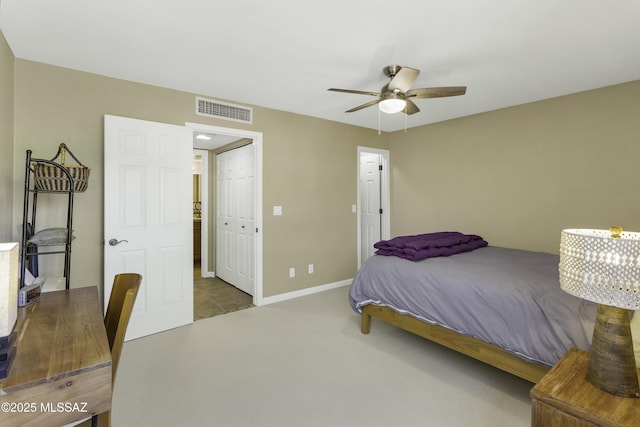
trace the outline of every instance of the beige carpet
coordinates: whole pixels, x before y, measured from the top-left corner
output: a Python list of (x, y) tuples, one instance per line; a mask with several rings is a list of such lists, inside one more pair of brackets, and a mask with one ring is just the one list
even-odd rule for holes
[(115, 426), (449, 426), (529, 426), (531, 384), (374, 319), (370, 335), (359, 333), (359, 318), (347, 304), (347, 286), (313, 295), (202, 320), (187, 326), (125, 343), (114, 391), (112, 419)]

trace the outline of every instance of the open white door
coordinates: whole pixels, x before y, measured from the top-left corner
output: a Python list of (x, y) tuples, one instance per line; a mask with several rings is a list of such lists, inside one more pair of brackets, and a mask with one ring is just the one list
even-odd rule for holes
[(105, 310), (111, 290), (114, 276), (120, 272), (142, 273), (143, 279), (125, 339), (130, 340), (187, 324), (193, 322), (192, 169), (192, 131), (185, 127), (105, 115), (104, 166), (105, 197), (104, 218), (104, 264)]
[(361, 264), (375, 252), (374, 244), (381, 240), (382, 220), (381, 191), (381, 168), (382, 164), (380, 155), (375, 153), (361, 153), (360, 158), (360, 166), (361, 230), (362, 243), (361, 254)]
[(375, 253), (374, 244), (381, 240), (390, 238), (390, 214), (389, 175), (388, 171), (389, 155), (387, 150), (362, 147), (358, 147), (359, 171), (358, 196), (358, 240), (358, 267), (362, 266), (367, 259)]

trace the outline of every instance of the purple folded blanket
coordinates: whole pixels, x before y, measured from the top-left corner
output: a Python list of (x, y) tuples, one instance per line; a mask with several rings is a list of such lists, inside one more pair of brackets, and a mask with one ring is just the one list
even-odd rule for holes
[(387, 256), (396, 256), (410, 260), (416, 261), (432, 257), (448, 256), (459, 253), (468, 252), (481, 247), (489, 245), (482, 237), (475, 235), (468, 235), (457, 232), (437, 232), (410, 236), (401, 236), (388, 240), (382, 240), (373, 245), (377, 249), (376, 254)]

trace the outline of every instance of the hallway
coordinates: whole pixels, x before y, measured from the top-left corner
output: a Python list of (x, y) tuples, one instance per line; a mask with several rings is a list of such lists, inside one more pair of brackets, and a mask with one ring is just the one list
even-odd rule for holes
[(218, 278), (201, 278), (200, 263), (194, 265), (194, 321), (240, 310), (253, 307), (252, 300), (252, 296), (242, 291)]

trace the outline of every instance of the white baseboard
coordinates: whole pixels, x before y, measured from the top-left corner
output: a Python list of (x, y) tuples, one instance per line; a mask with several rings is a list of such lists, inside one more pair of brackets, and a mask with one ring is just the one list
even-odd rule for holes
[(207, 272), (201, 272), (201, 277), (206, 278), (215, 278), (215, 272), (211, 271)]
[(347, 279), (341, 281), (298, 290), (268, 297), (264, 297), (259, 301), (255, 302), (257, 306), (261, 306), (288, 300), (325, 291), (349, 285), (350, 285), (353, 279)]

